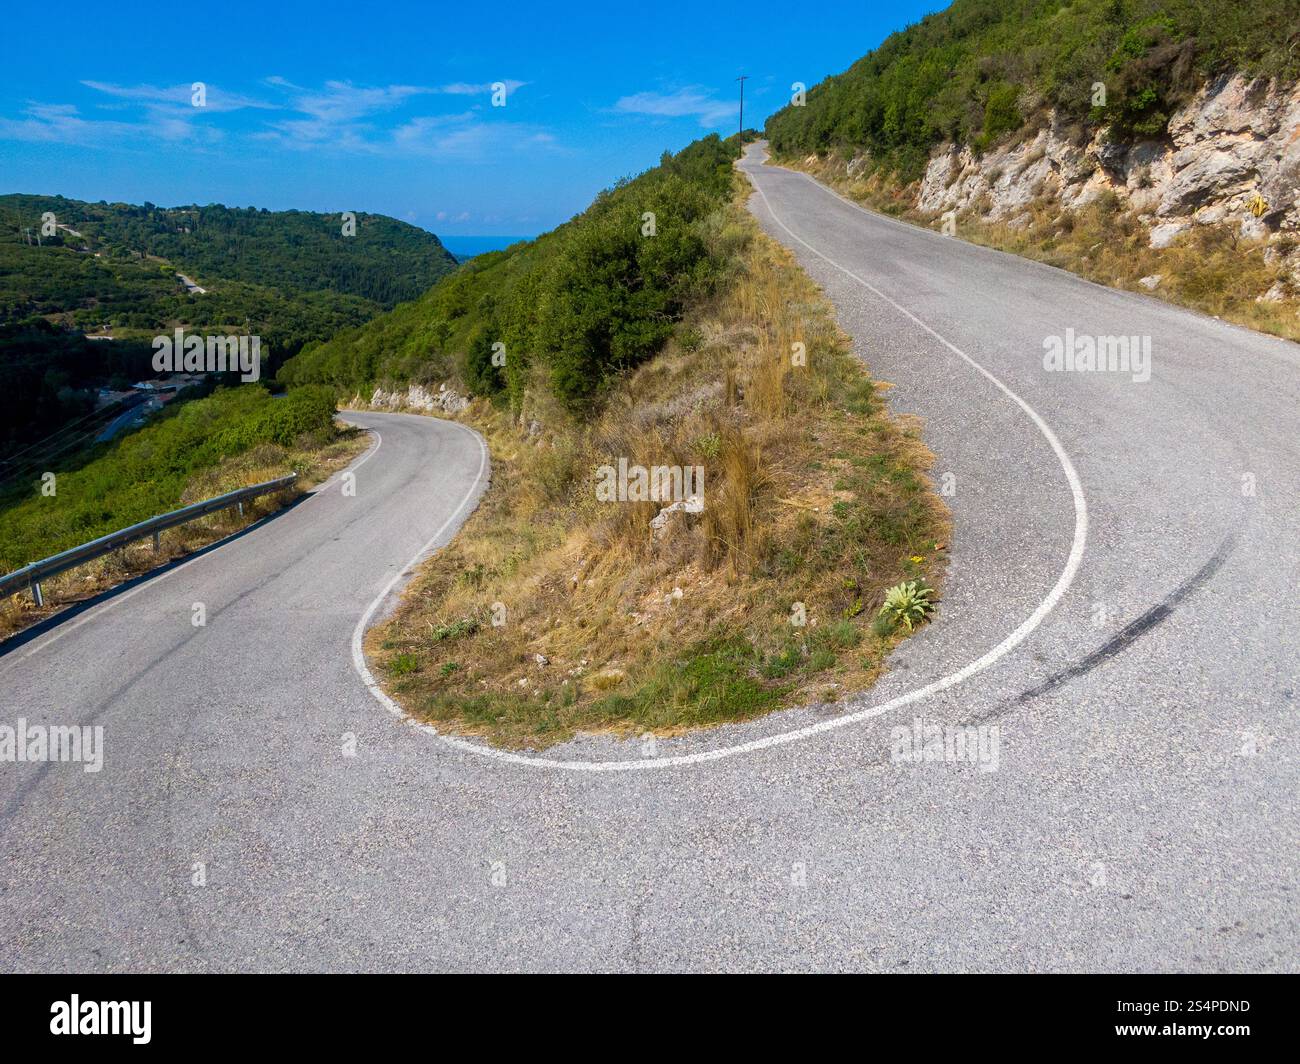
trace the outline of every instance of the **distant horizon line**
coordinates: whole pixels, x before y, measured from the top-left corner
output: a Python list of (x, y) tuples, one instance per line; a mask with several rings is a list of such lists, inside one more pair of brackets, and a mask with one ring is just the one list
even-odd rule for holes
[[(454, 245), (459, 244), (467, 250), (471, 250), (478, 245), (495, 245), (499, 249), (521, 241), (530, 241), (536, 239), (536, 235), (502, 234), (445, 234), (433, 233), (439, 240), (445, 248), (455, 254)], [(494, 248), (484, 248), (489, 251)]]

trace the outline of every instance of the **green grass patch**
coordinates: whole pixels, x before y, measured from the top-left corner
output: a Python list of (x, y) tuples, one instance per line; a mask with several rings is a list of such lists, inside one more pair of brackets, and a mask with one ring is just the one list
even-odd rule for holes
[(187, 485), (195, 478), (265, 443), (288, 449), (309, 437), (325, 439), (334, 435), (335, 399), (327, 388), (302, 388), (276, 400), (260, 385), (246, 385), (163, 410), (151, 424), (106, 446), (102, 453), (76, 468), (55, 472), (54, 494), (43, 494), (43, 481), (37, 477), (0, 501), (0, 568), (7, 571), (182, 506)]

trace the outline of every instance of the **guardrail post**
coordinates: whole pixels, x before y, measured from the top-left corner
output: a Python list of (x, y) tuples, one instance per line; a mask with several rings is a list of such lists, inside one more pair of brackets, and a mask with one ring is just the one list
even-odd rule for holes
[(29, 589), (37, 606), (45, 606), (41, 581), (74, 568), (90, 560), (125, 550), (129, 544), (152, 537), (154, 552), (161, 553), (160, 531), (235, 507), (241, 519), (245, 514), (244, 502), (287, 488), (297, 480), (297, 473), (292, 473), (287, 476), (236, 490), (165, 514), (154, 517), (6, 573), (0, 573), (0, 599), (19, 593), (24, 589)]

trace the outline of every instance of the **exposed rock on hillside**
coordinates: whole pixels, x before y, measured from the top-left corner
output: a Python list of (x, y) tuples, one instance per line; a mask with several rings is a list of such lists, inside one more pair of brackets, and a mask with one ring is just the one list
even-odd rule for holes
[[(412, 410), (430, 413), (440, 412), (457, 413), (469, 406), (469, 400), (445, 384), (440, 385), (437, 392), (415, 383), (406, 391), (387, 391), (380, 386), (375, 389), (367, 405), (372, 408), (394, 410)], [(354, 404), (360, 405), (364, 402), (359, 396), (354, 399)]]
[(1055, 118), (1033, 138), (977, 156), (970, 148), (948, 145), (934, 153), (919, 187), (917, 208), (934, 212), (975, 209), (989, 219), (1014, 221), (1040, 196), (1054, 198), (1067, 208), (1079, 207), (1109, 190), (1150, 226), (1152, 247), (1166, 246), (1195, 224), (1232, 223), (1246, 238), (1263, 239), (1282, 231), (1300, 231), (1300, 86), (1283, 86), (1267, 80), (1225, 76), (1207, 84), (1196, 97), (1172, 116), (1164, 140), (1112, 141), (1104, 129), (1085, 144), (1076, 143)]

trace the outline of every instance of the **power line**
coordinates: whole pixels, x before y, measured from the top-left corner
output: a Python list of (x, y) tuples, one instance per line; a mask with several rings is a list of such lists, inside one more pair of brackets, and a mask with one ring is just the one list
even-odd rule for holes
[[(118, 399), (104, 406), (90, 411), (70, 421), (48, 436), (25, 446), (20, 450), (0, 459), (0, 464), (13, 462), (30, 451), (42, 449), (54, 444), (58, 438), (74, 430), (78, 425), (91, 419), (101, 419), (111, 412), (116, 416), (118, 406), (124, 403), (124, 399)], [(63, 441), (59, 441), (60, 447)]]

